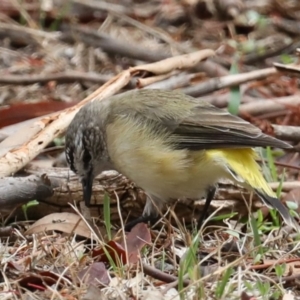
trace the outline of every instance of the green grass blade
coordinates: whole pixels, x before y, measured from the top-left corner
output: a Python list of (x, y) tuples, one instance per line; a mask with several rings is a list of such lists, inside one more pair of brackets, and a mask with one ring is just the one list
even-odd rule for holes
[(276, 166), (274, 161), (274, 157), (272, 151), (273, 150), (269, 147), (267, 147), (266, 152), (268, 165), (272, 178), (273, 181), (277, 181), (278, 177)]
[[(237, 115), (239, 111), (239, 108), (241, 100), (241, 95), (240, 88), (239, 86), (235, 86), (230, 88), (230, 94), (228, 106), (228, 111), (232, 114)], [(235, 62), (231, 64), (230, 74), (237, 74), (239, 73), (238, 68), (237, 59), (235, 59)]]
[(227, 268), (224, 273), (222, 277), (221, 281), (219, 281), (217, 285), (215, 294), (217, 299), (222, 298), (223, 294), (224, 294), (225, 288), (227, 285), (231, 275), (232, 275), (233, 271), (233, 269), (231, 268)]

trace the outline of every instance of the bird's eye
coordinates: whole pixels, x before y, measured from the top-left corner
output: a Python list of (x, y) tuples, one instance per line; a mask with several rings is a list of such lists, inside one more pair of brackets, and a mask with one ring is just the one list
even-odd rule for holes
[(88, 163), (90, 162), (92, 157), (91, 156), (89, 151), (85, 150), (83, 156), (82, 160), (83, 160), (84, 165), (90, 164)]

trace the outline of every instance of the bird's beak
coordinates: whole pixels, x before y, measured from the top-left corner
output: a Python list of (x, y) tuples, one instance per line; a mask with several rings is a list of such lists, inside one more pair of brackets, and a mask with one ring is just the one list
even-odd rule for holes
[(82, 180), (83, 194), (83, 198), (87, 207), (90, 207), (90, 203), (91, 199), (92, 191), (93, 178), (91, 174), (86, 174), (88, 175), (84, 178)]

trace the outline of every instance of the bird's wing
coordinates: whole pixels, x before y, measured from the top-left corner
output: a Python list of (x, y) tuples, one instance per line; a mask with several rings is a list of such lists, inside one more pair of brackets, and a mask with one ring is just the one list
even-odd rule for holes
[(176, 136), (176, 140), (179, 148), (187, 148), (193, 150), (224, 148), (241, 148), (263, 146), (261, 147), (269, 146), (283, 148), (290, 148), (291, 146), (284, 142), (265, 134), (258, 128), (246, 121), (225, 111), (210, 105), (200, 105), (194, 107), (191, 111), (191, 113), (178, 122), (170, 120), (169, 119), (167, 127), (172, 131), (172, 135)]
[(114, 105), (114, 113), (129, 116), (133, 116), (141, 124), (149, 121), (153, 123), (153, 127), (157, 130), (167, 130), (174, 138), (174, 142), (179, 149), (186, 148), (193, 150), (224, 148), (239, 148), (263, 146), (271, 146), (281, 148), (292, 148), (289, 144), (267, 135), (263, 134), (260, 129), (256, 127), (244, 120), (210, 104), (183, 94), (170, 91), (152, 90), (139, 90), (117, 95), (112, 98), (118, 101), (118, 105)]

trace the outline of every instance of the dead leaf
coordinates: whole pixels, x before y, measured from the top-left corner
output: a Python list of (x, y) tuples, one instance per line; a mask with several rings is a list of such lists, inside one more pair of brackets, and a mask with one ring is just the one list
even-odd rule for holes
[(125, 249), (122, 246), (122, 245), (114, 241), (109, 241), (106, 245), (106, 246), (100, 249), (93, 249), (92, 253), (92, 257), (97, 259), (97, 260), (105, 263), (109, 263), (111, 258), (115, 264), (119, 265), (119, 263), (126, 264), (127, 262)]
[[(109, 263), (109, 260), (112, 259), (117, 265), (120, 262), (124, 264), (129, 263), (135, 264), (139, 259), (139, 255), (140, 251), (145, 245), (151, 243), (151, 237), (150, 232), (146, 224), (142, 223), (139, 223), (127, 234), (126, 239), (126, 248), (123, 240), (119, 243), (115, 241), (109, 241), (106, 247), (99, 249), (94, 249), (91, 257), (98, 257), (98, 261)], [(125, 254), (127, 249), (127, 255)]]
[(107, 269), (105, 267), (104, 263), (100, 262), (94, 262), (88, 267), (78, 272), (78, 276), (80, 280), (89, 285), (100, 285), (98, 284), (108, 285), (110, 282), (110, 277), (109, 277)]
[(29, 229), (25, 233), (26, 236), (31, 234), (43, 232), (51, 230), (55, 230), (60, 231), (71, 234), (72, 233), (88, 238), (93, 238), (93, 236), (90, 229), (82, 219), (77, 215), (73, 213), (69, 213), (63, 212), (65, 213), (54, 213), (46, 216), (31, 225)]
[(0, 128), (6, 126), (24, 121), (30, 119), (49, 114), (72, 106), (77, 102), (65, 102), (53, 101), (48, 101), (42, 101), (34, 103), (20, 103), (14, 104), (7, 106), (0, 107)]
[(145, 223), (139, 223), (128, 233), (126, 237), (126, 241), (127, 247), (126, 246), (125, 248), (124, 240), (122, 240), (121, 245), (125, 250), (127, 248), (128, 254), (128, 258), (130, 263), (136, 263), (139, 259), (139, 255), (140, 251), (145, 245), (146, 244), (150, 244), (151, 242), (151, 237), (149, 229)]

